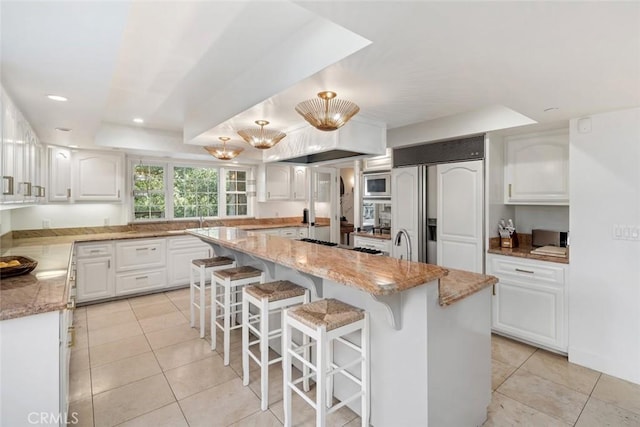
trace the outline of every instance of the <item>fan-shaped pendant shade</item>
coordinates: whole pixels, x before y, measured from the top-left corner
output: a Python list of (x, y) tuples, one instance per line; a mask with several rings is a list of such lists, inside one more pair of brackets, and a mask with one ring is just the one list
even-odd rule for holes
[(349, 101), (336, 99), (337, 93), (329, 91), (318, 92), (318, 99), (313, 99), (299, 103), (295, 108), (298, 113), (303, 116), (306, 121), (316, 128), (323, 131), (332, 131), (338, 129), (360, 111), (359, 107), (355, 104)]
[(247, 129), (241, 130), (237, 132), (245, 141), (254, 147), (260, 149), (268, 149), (274, 146), (287, 135), (286, 134), (276, 130), (264, 129), (264, 127), (270, 123), (265, 120), (259, 120), (255, 122), (261, 128)]
[(238, 156), (243, 150), (242, 148), (227, 149), (226, 142), (231, 139), (228, 137), (218, 137), (223, 143), (222, 147), (218, 146), (209, 146), (203, 148), (207, 151), (213, 156), (220, 160), (230, 160)]

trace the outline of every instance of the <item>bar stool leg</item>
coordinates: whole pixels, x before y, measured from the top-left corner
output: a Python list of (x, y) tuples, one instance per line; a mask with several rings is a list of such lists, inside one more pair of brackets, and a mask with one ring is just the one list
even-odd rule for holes
[(205, 267), (200, 267), (200, 278), (199, 301), (200, 328), (200, 338), (204, 338), (205, 334), (205, 314), (206, 310), (205, 293), (206, 282), (205, 273)]
[[(303, 356), (306, 361), (311, 361), (310, 354), (310, 347), (309, 345), (310, 341), (310, 337), (306, 334), (302, 334), (302, 343), (304, 347), (303, 352)], [(309, 379), (310, 370), (309, 365), (303, 364), (302, 371), (304, 379), (303, 382), (303, 389), (306, 393), (310, 390), (310, 386)], [(304, 304), (310, 303), (310, 294), (308, 291), (305, 295)]]
[(216, 281), (213, 272), (211, 278), (211, 338), (211, 349), (212, 351), (216, 350), (217, 338), (217, 326), (216, 324), (218, 307), (217, 300), (217, 289), (218, 285)]
[(230, 316), (231, 312), (230, 308), (231, 300), (231, 288), (230, 279), (226, 277), (224, 287), (225, 287), (224, 298), (224, 307), (223, 312), (224, 322), (223, 339), (224, 361), (224, 365), (229, 366), (230, 333)]
[(260, 317), (260, 349), (261, 371), (261, 410), (266, 411), (268, 407), (268, 400), (269, 356), (269, 319), (268, 298), (261, 298)]
[(285, 312), (287, 311), (283, 309), (283, 333), (282, 337), (283, 347), (282, 353), (283, 361), (283, 389), (284, 427), (291, 427), (291, 419), (292, 415), (291, 407), (292, 391), (288, 384), (291, 382), (291, 356), (288, 351), (291, 347), (291, 327), (288, 322), (285, 321), (286, 317)]
[(249, 349), (249, 330), (248, 326), (249, 318), (249, 303), (247, 298), (243, 298), (242, 305), (242, 355), (243, 377), (243, 385), (246, 386), (249, 384), (249, 357), (248, 353)]
[(326, 425), (327, 402), (326, 385), (325, 377), (326, 379), (327, 367), (326, 329), (324, 326), (319, 329), (319, 334), (316, 345), (317, 370), (316, 373), (316, 426), (323, 427)]
[[(330, 409), (333, 404), (333, 389), (334, 375), (327, 375), (326, 400), (326, 407)], [(332, 369), (333, 360), (334, 342), (333, 340), (329, 340), (327, 344), (327, 371)]]
[(195, 287), (194, 278), (193, 266), (190, 266), (190, 327), (195, 327), (195, 309), (194, 305), (195, 299), (195, 292), (194, 285)]
[(369, 318), (368, 313), (365, 312), (364, 325), (361, 331), (361, 342), (363, 359), (361, 363), (361, 378), (363, 393), (361, 400), (362, 427), (369, 427), (370, 409), (370, 383), (369, 377), (370, 373), (369, 369), (370, 365), (370, 349), (369, 326)]

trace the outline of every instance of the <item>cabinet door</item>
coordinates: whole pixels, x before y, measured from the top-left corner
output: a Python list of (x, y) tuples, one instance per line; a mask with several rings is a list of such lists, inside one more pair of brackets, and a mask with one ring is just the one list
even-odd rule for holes
[(519, 283), (508, 279), (501, 279), (497, 285), (493, 303), (493, 327), (496, 331), (540, 345), (566, 352), (567, 350), (563, 332), (564, 318), (564, 301), (562, 289), (553, 287)]
[(77, 264), (77, 279), (78, 301), (82, 302), (111, 297), (115, 295), (114, 282), (114, 278), (112, 266), (112, 256), (104, 256), (94, 258), (78, 259)]
[[(419, 223), (418, 214), (419, 210), (418, 203), (418, 167), (405, 167), (392, 170), (391, 185), (391, 190), (392, 233), (396, 233), (402, 228), (406, 230), (410, 237), (411, 242), (412, 256), (411, 261), (418, 261), (418, 229)], [(406, 260), (406, 243), (403, 242), (400, 246), (393, 246), (393, 257), (400, 258), (401, 254)]]
[(363, 171), (369, 172), (367, 171), (390, 170), (392, 167), (392, 151), (391, 147), (386, 149), (386, 154), (381, 156), (377, 156), (369, 158), (363, 160)]
[(122, 162), (122, 157), (118, 155), (113, 155), (88, 152), (90, 153), (76, 153), (74, 156), (74, 192), (73, 196), (75, 200), (98, 201), (121, 201)]
[(50, 156), (49, 181), (49, 201), (56, 202), (65, 202), (70, 200), (71, 192), (71, 153), (68, 149), (57, 147), (51, 147), (49, 152)]
[(484, 273), (483, 256), (483, 165), (481, 160), (437, 165), (436, 169), (437, 179), (437, 216), (438, 220), (437, 229), (437, 264), (444, 267), (464, 270), (480, 273)]
[(506, 157), (507, 161), (505, 181), (505, 203), (548, 204), (567, 205), (569, 201), (569, 140), (567, 131), (561, 130), (506, 138)]
[(267, 200), (286, 200), (290, 199), (290, 191), (291, 187), (290, 176), (290, 166), (286, 165), (268, 165), (266, 171), (266, 182)]
[(201, 244), (200, 246), (188, 248), (172, 250), (169, 252), (168, 263), (168, 286), (175, 286), (190, 284), (190, 271), (191, 261), (194, 259), (202, 259), (212, 257), (212, 249), (208, 248)]
[(307, 168), (302, 166), (293, 167), (292, 182), (292, 200), (306, 200), (307, 196), (307, 190), (308, 186), (307, 181)]

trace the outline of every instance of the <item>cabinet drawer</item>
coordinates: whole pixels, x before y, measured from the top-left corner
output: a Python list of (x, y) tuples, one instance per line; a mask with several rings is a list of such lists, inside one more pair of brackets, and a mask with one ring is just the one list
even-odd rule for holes
[(297, 229), (297, 237), (300, 238), (307, 238), (308, 236), (308, 228), (303, 228), (301, 227)]
[(492, 257), (490, 265), (491, 271), (490, 273), (499, 277), (508, 277), (512, 279), (516, 278), (520, 282), (538, 284), (550, 284), (563, 285), (565, 282), (564, 268), (544, 264), (537, 262), (516, 261), (503, 257)]
[(171, 250), (175, 249), (192, 248), (210, 248), (210, 246), (202, 241), (198, 238), (193, 236), (181, 236), (179, 237), (172, 237), (167, 239), (168, 244), (168, 248)]
[(295, 228), (284, 228), (280, 230), (280, 236), (288, 238), (297, 238), (298, 236), (297, 229)]
[(116, 272), (138, 269), (156, 267), (163, 267), (166, 260), (166, 244), (165, 239), (149, 239), (145, 240), (138, 240), (116, 243)]
[(162, 288), (166, 286), (166, 269), (162, 269), (160, 270), (144, 271), (140, 272), (120, 274), (116, 275), (116, 295), (123, 295), (137, 293)]
[(95, 257), (100, 256), (111, 255), (113, 251), (113, 243), (101, 243), (99, 244), (76, 244), (76, 253), (78, 258)]

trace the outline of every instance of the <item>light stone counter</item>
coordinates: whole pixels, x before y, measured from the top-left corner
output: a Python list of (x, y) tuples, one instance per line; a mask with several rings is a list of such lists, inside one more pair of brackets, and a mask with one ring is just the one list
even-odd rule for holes
[[(289, 280), (312, 290), (312, 301), (321, 298), (334, 298), (368, 311), (370, 320), (371, 424), (377, 427), (420, 426), (470, 426), (483, 424), (491, 398), (491, 285), (497, 281), (495, 277), (455, 270), (448, 270), (437, 266), (366, 254), (227, 227), (216, 227), (187, 231), (212, 245), (217, 255), (234, 257), (241, 265), (251, 265), (267, 272), (267, 280)], [(334, 394), (341, 401), (354, 393), (353, 385), (337, 375), (334, 380)], [(347, 347), (335, 344), (334, 360), (344, 363), (355, 356)], [(347, 404), (354, 412), (359, 413), (359, 400)], [(278, 342), (272, 342), (274, 350), (279, 351)], [(351, 373), (359, 377), (357, 365)], [(357, 334), (348, 338), (358, 342)]]

